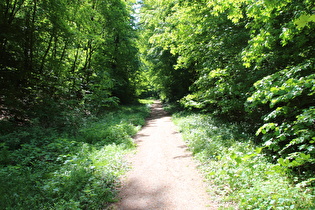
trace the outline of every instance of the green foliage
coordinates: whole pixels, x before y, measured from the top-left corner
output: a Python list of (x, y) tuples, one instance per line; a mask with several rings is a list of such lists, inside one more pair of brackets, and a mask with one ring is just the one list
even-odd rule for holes
[[(167, 0), (159, 1), (144, 0), (142, 5), (141, 26), (145, 47), (141, 52), (149, 69), (154, 73), (156, 83), (163, 96), (167, 99), (175, 96), (174, 91), (178, 93), (174, 99), (187, 109), (198, 110), (216, 115), (236, 122), (245, 121), (253, 124), (253, 134), (258, 128), (256, 143), (266, 147), (264, 151), (272, 157), (271, 161), (280, 163), (292, 172), (303, 174), (305, 179), (315, 176), (313, 169), (315, 163), (314, 140), (314, 42), (315, 38), (314, 15), (314, 2), (308, 0), (296, 1), (289, 0), (279, 1), (268, 0), (264, 1), (244, 0), (237, 1), (232, 0), (171, 1)], [(182, 87), (183, 82), (189, 86), (179, 90), (173, 87)], [(197, 142), (202, 147), (207, 147), (207, 143)], [(181, 71), (189, 72), (186, 76), (180, 75)]]
[[(61, 112), (67, 112), (72, 109), (79, 109), (86, 112), (99, 112), (106, 108), (115, 106), (119, 103), (131, 103), (135, 101), (135, 87), (134, 80), (138, 66), (137, 50), (134, 43), (135, 31), (131, 24), (131, 2), (117, 0), (95, 1), (89, 0), (81, 1), (53, 0), (41, 1), (29, 0), (23, 1), (16, 0), (12, 1), (1, 1), (0, 6), (0, 35), (0, 50), (1, 118), (5, 118), (24, 122), (34, 118), (47, 122), (55, 123)], [(54, 119), (46, 119), (47, 115)]]
[[(204, 112), (211, 113), (241, 125), (244, 120), (253, 125), (245, 129), (253, 135), (256, 131), (257, 137), (243, 134), (235, 124), (220, 127), (211, 120), (205, 117), (184, 125), (185, 130), (190, 130), (187, 135), (188, 143), (196, 155), (208, 162), (207, 167), (211, 170), (209, 177), (217, 181), (232, 199), (238, 200), (243, 209), (297, 209), (312, 208), (313, 194), (307, 196), (307, 190), (311, 191), (314, 179), (314, 94), (314, 3), (308, 0), (298, 1), (287, 0), (283, 1), (226, 0), (194, 1), (157, 1), (145, 0), (142, 4), (141, 27), (143, 38), (141, 50), (146, 69), (150, 73), (163, 99), (173, 99), (188, 109), (198, 109)], [(308, 188), (293, 185), (293, 181), (304, 183)], [(182, 87), (183, 82), (189, 86), (179, 90), (173, 87)], [(254, 152), (256, 145), (264, 150)], [(179, 73), (190, 72), (184, 76)]]
[(146, 105), (124, 106), (117, 110), (109, 112), (97, 118), (90, 117), (80, 121), (77, 129), (61, 133), (52, 128), (46, 128), (40, 125), (29, 127), (11, 128), (5, 135), (1, 135), (0, 152), (0, 195), (0, 209), (25, 209), (25, 205), (31, 209), (102, 209), (115, 200), (116, 190), (119, 183), (118, 179), (129, 166), (123, 161), (123, 157), (134, 145), (132, 137), (144, 123), (150, 109)]
[(300, 29), (304, 27), (309, 23), (311, 22), (315, 22), (315, 15), (304, 14), (302, 15), (293, 22), (297, 25), (297, 27)]
[[(150, 90), (153, 86), (153, 90), (158, 93), (159, 97), (164, 101), (168, 101), (173, 102), (178, 100), (184, 96), (188, 91), (189, 87), (193, 82), (195, 76), (193, 66), (189, 68), (186, 66), (181, 66), (175, 69), (174, 67), (177, 63), (179, 56), (175, 53), (173, 53), (171, 48), (167, 46), (168, 41), (164, 36), (164, 32), (168, 30), (168, 27), (172, 27), (166, 19), (173, 12), (175, 3), (168, 1), (163, 2), (149, 1), (143, 1), (142, 4), (140, 16), (141, 23), (139, 28), (141, 35), (138, 44), (140, 51), (143, 65), (142, 67), (143, 75), (146, 76), (148, 83), (147, 88)], [(156, 95), (153, 91), (153, 95)]]
[[(82, 140), (89, 143), (96, 144), (96, 143), (101, 145), (114, 143), (118, 144), (122, 144), (128, 147), (134, 146), (133, 140), (130, 138), (135, 135), (141, 126), (145, 125), (145, 117), (147, 117), (147, 113), (145, 110), (137, 108), (137, 106), (133, 107), (127, 106), (129, 107), (122, 107), (120, 111), (113, 112), (105, 115), (104, 120), (93, 123), (87, 124), (84, 128), (79, 130), (79, 135)], [(124, 118), (127, 114), (129, 118)]]
[(264, 148), (253, 145), (254, 136), (245, 131), (251, 128), (243, 122), (242, 124), (228, 123), (211, 117), (206, 115), (181, 113), (175, 115), (175, 122), (179, 127), (189, 147), (195, 155), (201, 162), (201, 167), (205, 174), (208, 181), (216, 185), (215, 193), (225, 197), (225, 201), (231, 201), (238, 204), (238, 209), (310, 209), (314, 208), (314, 198), (315, 200), (314, 188), (311, 184), (311, 179), (305, 182), (293, 183), (291, 176), (288, 172), (287, 167), (280, 163), (275, 164), (271, 164), (268, 160), (267, 156), (263, 154)]
[(268, 147), (280, 157), (279, 161), (285, 159), (285, 163), (281, 161), (282, 165), (292, 168), (299, 166), (303, 166), (308, 170), (315, 162), (314, 138), (315, 134), (314, 129), (314, 119), (315, 115), (314, 102), (314, 96), (315, 75), (310, 73), (314, 66), (313, 61), (309, 60), (306, 64), (299, 66), (283, 70), (268, 76), (257, 82), (255, 86), (257, 90), (248, 100), (250, 106), (255, 108), (269, 104), (271, 110), (265, 113), (264, 118), (265, 124), (257, 130), (257, 135), (262, 134), (262, 138), (264, 145)]
[(58, 171), (54, 171), (49, 179), (44, 184), (42, 187), (43, 193), (45, 193), (48, 197), (55, 198), (53, 203), (54, 207), (62, 206), (68, 200), (72, 206), (74, 201), (78, 204), (78, 208), (82, 209), (86, 208), (97, 209), (101, 209), (104, 205), (106, 203), (114, 201), (115, 192), (114, 190), (118, 181), (118, 177), (126, 170), (126, 165), (121, 161), (124, 151), (122, 146), (111, 145), (105, 146), (100, 149), (91, 148), (88, 144), (83, 144), (80, 146), (80, 150), (75, 156), (60, 156), (58, 161), (64, 161), (62, 166)]

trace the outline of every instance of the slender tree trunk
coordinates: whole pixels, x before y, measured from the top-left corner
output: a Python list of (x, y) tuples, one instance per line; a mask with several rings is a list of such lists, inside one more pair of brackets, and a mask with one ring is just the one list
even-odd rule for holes
[(52, 56), (55, 60), (57, 56), (58, 44), (58, 34), (57, 36), (55, 32), (54, 37), (54, 46), (52, 52)]
[(34, 0), (33, 12), (31, 25), (30, 38), (30, 70), (33, 70), (34, 53), (34, 48), (35, 46), (34, 47), (35, 40), (34, 36), (35, 28), (35, 23), (36, 19), (35, 19), (37, 11), (37, 0)]
[(51, 47), (54, 36), (54, 33), (52, 33), (50, 39), (46, 50), (42, 58), (42, 59), (39, 72), (42, 73), (43, 73), (43, 69), (45, 64), (46, 58), (48, 54)]
[(59, 60), (60, 64), (64, 59), (65, 55), (68, 44), (68, 40), (66, 40), (63, 48), (62, 53)]
[(32, 11), (32, 16), (30, 15), (31, 11), (28, 12), (25, 17), (26, 25), (25, 38), (26, 42), (25, 40), (24, 54), (25, 58), (24, 64), (25, 72), (26, 73), (30, 74), (28, 73), (32, 72), (33, 68), (33, 63), (34, 57), (33, 59), (34, 51), (34, 41), (35, 23), (35, 19), (37, 8), (37, 0), (34, 0), (34, 3)]
[(72, 87), (72, 91), (75, 91), (75, 87), (76, 83), (75, 80), (76, 82), (75, 71), (76, 67), (79, 53), (79, 46), (76, 51), (75, 58), (73, 62), (71, 73), (72, 73), (73, 81)]

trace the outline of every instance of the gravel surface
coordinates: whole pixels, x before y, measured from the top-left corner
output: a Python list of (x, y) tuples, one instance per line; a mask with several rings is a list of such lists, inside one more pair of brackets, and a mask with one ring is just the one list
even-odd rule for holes
[(202, 177), (196, 170), (196, 163), (193, 161), (191, 153), (188, 151), (186, 146), (171, 119), (163, 109), (161, 103), (157, 102), (153, 104), (151, 116), (146, 125), (137, 135), (135, 139), (138, 146), (136, 154), (131, 158), (132, 164), (132, 170), (128, 172), (123, 181), (123, 185), (119, 195), (120, 201), (115, 205), (114, 209), (135, 210), (148, 210), (152, 209), (175, 210), (188, 210), (217, 209), (217, 204), (210, 200), (210, 196), (206, 192), (206, 187)]

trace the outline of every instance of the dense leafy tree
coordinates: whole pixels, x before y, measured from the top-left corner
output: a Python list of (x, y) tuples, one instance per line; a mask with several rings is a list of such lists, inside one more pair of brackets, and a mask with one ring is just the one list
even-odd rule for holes
[[(232, 0), (170, 1), (166, 0), (156, 2), (147, 0), (143, 2), (143, 26), (149, 42), (147, 48), (152, 50), (146, 54), (148, 60), (155, 64), (151, 67), (163, 88), (168, 87), (169, 75), (177, 73), (181, 68), (190, 73), (190, 80), (184, 77), (178, 80), (170, 79), (178, 85), (182, 83), (191, 84), (190, 90), (186, 89), (181, 103), (188, 108), (197, 108), (217, 114), (228, 116), (229, 119), (246, 120), (262, 127), (258, 130), (257, 134), (262, 134), (261, 143), (269, 149), (280, 163), (287, 167), (293, 167), (302, 166), (306, 168), (314, 164), (315, 155), (314, 148), (314, 60), (314, 2), (309, 0), (297, 1), (288, 0), (284, 1), (266, 0), (262, 1), (246, 0)], [(172, 65), (158, 65), (163, 62), (164, 51), (171, 53), (166, 58), (174, 58)]]
[(131, 81), (135, 78), (135, 73), (138, 67), (137, 54), (134, 42), (135, 31), (132, 27), (130, 14), (131, 8), (130, 2), (117, 0), (109, 1), (87, 0), (83, 1), (63, 0), (50, 0), (46, 1), (34, 0), (8, 0), (0, 2), (0, 52), (1, 108), (3, 116), (19, 118), (20, 120), (41, 115), (51, 116), (55, 113), (60, 112), (59, 108), (73, 108), (73, 106), (83, 106), (91, 111), (96, 111), (115, 104), (119, 101), (123, 103), (131, 103), (134, 99), (134, 85)]
[[(311, 1), (303, 1), (299, 2), (291, 1), (285, 1), (281, 2), (270, 2), (270, 4), (256, 5), (257, 11), (253, 10), (248, 10), (248, 16), (253, 17), (251, 33), (252, 37), (247, 50), (243, 52), (245, 65), (250, 65), (259, 71), (264, 71), (269, 70), (270, 74), (255, 83), (255, 91), (252, 96), (248, 99), (249, 105), (253, 111), (262, 109), (261, 115), (265, 124), (259, 129), (258, 133), (264, 134), (262, 138), (264, 145), (274, 151), (281, 158), (277, 161), (283, 165), (289, 167), (303, 166), (307, 168), (314, 164), (314, 138), (315, 134), (314, 129), (314, 87), (315, 83), (314, 76), (314, 51), (312, 50), (314, 46), (314, 24), (310, 21), (303, 26), (299, 25), (304, 15), (312, 14), (313, 4)], [(264, 7), (265, 14), (263, 17), (258, 11), (259, 5)]]
[(314, 133), (315, 103), (314, 48), (315, 32), (314, 0), (295, 1), (291, 0), (276, 1), (272, 0), (197, 0), (184, 1), (180, 0), (138, 1), (141, 5), (140, 24), (134, 26), (130, 13), (132, 7), (129, 1), (115, 0), (85, 0), (81, 1), (69, 0), (5, 0), (0, 3), (0, 80), (1, 92), (0, 99), (1, 119), (10, 118), (18, 122), (39, 121), (42, 125), (50, 126), (63, 116), (63, 122), (70, 118), (70, 111), (78, 110), (85, 113), (98, 112), (121, 103), (132, 103), (137, 95), (153, 95), (157, 93), (165, 101), (180, 101), (183, 106), (226, 117), (230, 120), (245, 120), (257, 126), (258, 143), (265, 147), (280, 164), (288, 168), (308, 169), (314, 166), (315, 158)]
[(179, 54), (172, 52), (172, 48), (168, 45), (167, 37), (164, 37), (166, 31), (169, 31), (169, 27), (175, 27), (168, 20), (169, 17), (175, 9), (176, 2), (172, 1), (159, 2), (153, 1), (144, 1), (141, 12), (141, 21), (142, 23), (140, 28), (142, 35), (140, 42), (140, 48), (142, 55), (146, 58), (144, 63), (146, 70), (150, 76), (150, 80), (154, 83), (155, 89), (163, 100), (168, 101), (177, 101), (187, 94), (189, 87), (194, 80), (195, 76), (193, 65), (190, 69), (185, 66), (175, 68), (175, 67), (179, 58)]

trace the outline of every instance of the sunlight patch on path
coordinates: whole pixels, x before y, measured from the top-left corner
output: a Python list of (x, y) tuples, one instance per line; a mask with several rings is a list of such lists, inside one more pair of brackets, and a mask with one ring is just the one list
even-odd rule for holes
[(138, 134), (135, 139), (138, 146), (136, 155), (132, 158), (133, 169), (126, 175), (120, 195), (121, 201), (116, 205), (116, 209), (129, 210), (144, 210), (155, 209), (172, 210), (176, 209), (181, 210), (217, 209), (217, 204), (210, 200), (210, 196), (207, 195), (205, 185), (202, 181), (203, 179), (197, 171), (191, 154), (187, 149), (181, 137), (181, 134), (176, 131), (176, 128), (171, 119), (163, 109), (161, 103), (154, 103), (151, 116), (146, 125)]

